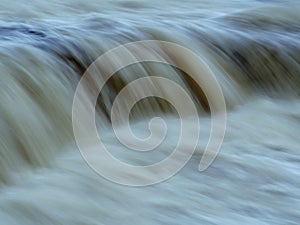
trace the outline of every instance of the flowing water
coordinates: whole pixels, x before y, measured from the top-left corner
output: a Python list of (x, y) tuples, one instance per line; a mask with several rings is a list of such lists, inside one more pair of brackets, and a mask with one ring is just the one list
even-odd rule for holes
[[(34, 1), (17, 1), (0, 0), (0, 214), (0, 224), (6, 225), (15, 224), (111, 224), (265, 224), (298, 225), (300, 221), (300, 100), (300, 24), (299, 5), (296, 0), (259, 1), (249, 0), (210, 1), (206, 0), (170, 1), (110, 1), (106, 0)], [(72, 106), (75, 88), (88, 66), (103, 53), (122, 44), (141, 40), (162, 40), (179, 44), (191, 50), (198, 55), (210, 66), (222, 88), (227, 108), (227, 128), (225, 138), (219, 154), (211, 166), (203, 172), (198, 172), (198, 166), (210, 132), (210, 110), (205, 94), (184, 72), (174, 67), (151, 62), (133, 65), (119, 71), (107, 83), (98, 98), (96, 121), (98, 130), (108, 150), (117, 157), (136, 165), (146, 165), (163, 159), (172, 152), (179, 136), (180, 119), (171, 105), (164, 100), (152, 97), (143, 100), (134, 106), (130, 118), (133, 132), (138, 136), (146, 137), (150, 134), (147, 125), (152, 116), (163, 116), (168, 126), (167, 138), (155, 151), (144, 153), (130, 151), (117, 140), (111, 128), (110, 111), (116, 95), (130, 82), (140, 77), (161, 76), (173, 80), (183, 87), (197, 102), (201, 127), (199, 143), (192, 158), (180, 172), (170, 179), (159, 184), (136, 188), (115, 184), (96, 174), (85, 162), (75, 142), (72, 126)], [(177, 94), (166, 87), (160, 85), (159, 89), (165, 96)], [(119, 63), (112, 57), (112, 63)], [(189, 148), (188, 140), (185, 148)]]

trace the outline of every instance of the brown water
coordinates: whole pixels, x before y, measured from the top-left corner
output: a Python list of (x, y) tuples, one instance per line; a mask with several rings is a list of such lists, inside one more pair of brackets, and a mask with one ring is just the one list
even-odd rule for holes
[[(190, 224), (300, 224), (300, 192), (299, 153), (300, 103), (298, 99), (300, 83), (300, 18), (296, 1), (201, 1), (192, 0), (184, 2), (174, 1), (74, 1), (8, 1), (0, 0), (0, 80), (0, 224)], [(209, 136), (210, 128), (209, 106), (202, 90), (183, 72), (171, 66), (154, 63), (136, 64), (120, 71), (106, 84), (98, 99), (96, 121), (101, 138), (112, 154), (125, 161), (137, 165), (151, 164), (163, 159), (172, 152), (178, 140), (180, 123), (174, 108), (162, 99), (148, 98), (135, 105), (130, 116), (132, 131), (141, 137), (149, 136), (148, 123), (152, 116), (161, 116), (169, 127), (165, 141), (154, 151), (146, 153), (133, 152), (120, 144), (111, 128), (110, 111), (116, 95), (130, 82), (141, 77), (162, 76), (176, 82), (193, 97), (198, 106), (201, 129), (199, 143), (192, 158), (178, 174), (163, 183), (140, 188), (122, 186), (111, 182), (96, 174), (84, 161), (75, 143), (72, 125), (72, 106), (75, 89), (84, 72), (93, 61), (108, 50), (123, 44), (140, 40), (161, 40), (180, 44), (202, 57), (214, 73), (222, 88), (227, 107), (228, 117), (226, 135), (218, 157), (206, 171), (199, 173), (198, 166)], [(161, 85), (159, 89), (166, 97), (176, 93)], [(119, 63), (113, 57), (111, 63)], [(186, 148), (190, 147), (187, 140)]]

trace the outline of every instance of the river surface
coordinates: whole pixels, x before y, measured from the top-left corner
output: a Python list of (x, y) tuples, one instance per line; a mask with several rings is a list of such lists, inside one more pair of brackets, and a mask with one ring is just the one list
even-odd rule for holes
[[(116, 1), (96, 0), (40, 1), (0, 0), (0, 225), (94, 225), (98, 224), (181, 225), (217, 224), (240, 225), (244, 224), (267, 225), (298, 225), (300, 221), (300, 77), (300, 5), (297, 0), (258, 1), (250, 0), (216, 0)], [(196, 104), (201, 124), (200, 136), (195, 152), (184, 168), (168, 180), (160, 183), (143, 187), (134, 187), (117, 184), (95, 173), (83, 158), (75, 141), (72, 123), (72, 107), (76, 86), (91, 63), (108, 50), (130, 42), (156, 40), (172, 42), (191, 50), (204, 60), (216, 77), (223, 91), (227, 113), (227, 125), (224, 141), (216, 158), (207, 170), (200, 172), (198, 166), (210, 134), (210, 106), (203, 90), (181, 70), (169, 65), (152, 62), (135, 64), (119, 71), (106, 83), (99, 96), (96, 107), (96, 121), (98, 132), (107, 149), (117, 158), (133, 165), (149, 165), (164, 159), (172, 153), (180, 136), (180, 118), (175, 107), (163, 99), (178, 94), (167, 86), (161, 85), (156, 88), (164, 98), (150, 97), (142, 100), (133, 107), (129, 117), (133, 133), (142, 138), (149, 136), (148, 123), (152, 117), (158, 116), (164, 119), (168, 127), (166, 139), (152, 152), (138, 152), (130, 150), (119, 142), (112, 128), (110, 114), (114, 100), (119, 92), (131, 82), (142, 77), (161, 76), (177, 83), (189, 94)], [(138, 87), (131, 92), (133, 96), (147, 91)], [(118, 57), (109, 59), (111, 64), (121, 63)], [(164, 51), (158, 44), (156, 53), (164, 56)], [(191, 148), (189, 140), (185, 140), (185, 149)], [(109, 70), (110, 64), (106, 65), (103, 71)], [(119, 115), (121, 127), (123, 115)]]

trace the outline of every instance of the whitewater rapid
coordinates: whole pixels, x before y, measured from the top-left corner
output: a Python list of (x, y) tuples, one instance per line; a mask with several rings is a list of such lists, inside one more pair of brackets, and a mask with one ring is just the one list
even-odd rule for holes
[[(94, 0), (50, 1), (12, 1), (0, 0), (0, 211), (0, 224), (6, 225), (15, 224), (50, 224), (186, 224), (263, 224), (298, 225), (300, 220), (300, 157), (299, 153), (300, 103), (299, 98), (300, 76), (300, 17), (298, 13), (299, 4), (294, 1), (202, 1), (190, 0), (185, 2), (173, 1), (98, 1)], [(179, 44), (191, 50), (205, 61), (215, 75), (222, 89), (226, 103), (227, 123), (225, 138), (217, 158), (207, 170), (199, 173), (198, 166), (210, 134), (210, 108), (204, 92), (182, 71), (174, 67), (151, 62), (132, 65), (116, 73), (107, 83), (98, 98), (96, 109), (96, 120), (98, 131), (107, 148), (115, 157), (134, 165), (148, 165), (162, 160), (173, 152), (179, 137), (180, 118), (173, 107), (163, 99), (153, 98), (144, 99), (133, 107), (130, 117), (132, 130), (139, 137), (149, 136), (148, 123), (153, 116), (161, 116), (168, 127), (166, 138), (158, 148), (148, 153), (135, 152), (122, 145), (117, 139), (112, 129), (110, 114), (113, 102), (119, 92), (132, 81), (142, 77), (161, 76), (177, 83), (187, 92), (196, 103), (201, 126), (200, 138), (194, 154), (184, 168), (171, 178), (161, 183), (139, 188), (119, 185), (109, 181), (93, 171), (82, 157), (74, 139), (72, 123), (72, 105), (77, 84), (90, 64), (108, 50), (126, 43), (143, 40), (160, 40)], [(172, 90), (160, 85), (159, 90), (165, 97), (175, 94)], [(191, 148), (190, 140), (186, 140), (185, 148)], [(157, 53), (165, 55), (158, 45)], [(110, 63), (120, 63), (113, 58)]]

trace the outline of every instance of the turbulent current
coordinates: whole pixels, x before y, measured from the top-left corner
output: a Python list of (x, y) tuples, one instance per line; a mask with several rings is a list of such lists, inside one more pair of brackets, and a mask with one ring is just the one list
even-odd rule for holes
[[(131, 1), (87, 0), (51, 1), (17, 1), (0, 0), (0, 225), (41, 225), (152, 224), (176, 225), (211, 224), (299, 225), (300, 221), (300, 77), (300, 4), (295, 0), (262, 1), (246, 0)], [(161, 97), (144, 98), (133, 106), (129, 115), (117, 115), (118, 126), (122, 127), (124, 120), (129, 120), (132, 131), (138, 138), (147, 138), (150, 134), (148, 125), (153, 117), (162, 117), (167, 127), (166, 138), (151, 152), (137, 152), (123, 145), (117, 138), (112, 125), (111, 111), (115, 100), (125, 87), (129, 87), (129, 94), (123, 98), (124, 108), (128, 107), (131, 97), (148, 92), (147, 88), (137, 87), (130, 89), (130, 84), (139, 78), (162, 77), (179, 84), (195, 103), (200, 121), (201, 131), (194, 154), (184, 167), (176, 174), (163, 182), (143, 187), (134, 187), (117, 184), (96, 173), (85, 161), (75, 141), (72, 120), (72, 106), (77, 85), (91, 64), (100, 56), (109, 50), (127, 43), (148, 40), (157, 40), (175, 43), (192, 51), (207, 64), (219, 83), (225, 99), (227, 114), (227, 124), (225, 136), (218, 155), (206, 171), (199, 172), (198, 167), (211, 131), (211, 107), (205, 91), (186, 72), (174, 66), (155, 62), (143, 62), (130, 65), (118, 71), (106, 82), (97, 99), (95, 119), (99, 136), (109, 152), (118, 159), (133, 165), (151, 165), (164, 159), (172, 153), (180, 137), (181, 119), (176, 108), (166, 100), (179, 94), (167, 85), (155, 85)], [(170, 55), (158, 44), (152, 51), (146, 53), (179, 62), (186, 62), (187, 67), (202, 71), (201, 65), (193, 64), (189, 58)], [(96, 87), (102, 74), (109, 70), (111, 66), (120, 64), (120, 57), (111, 57), (106, 65), (99, 68), (100, 78), (89, 81), (90, 93)], [(185, 139), (183, 147), (188, 150), (193, 140)], [(101, 161), (101, 154), (96, 154), (100, 163), (111, 164)], [(82, 141), (90, 138), (83, 134)], [(145, 174), (145, 179), (155, 175)], [(209, 75), (200, 73), (204, 77)]]

